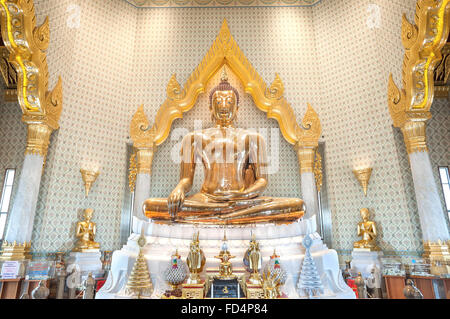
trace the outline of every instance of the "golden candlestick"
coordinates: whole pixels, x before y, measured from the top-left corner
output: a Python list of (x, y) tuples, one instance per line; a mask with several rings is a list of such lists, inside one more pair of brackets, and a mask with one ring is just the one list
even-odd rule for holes
[(365, 195), (366, 196), (367, 196), (367, 192), (368, 186), (372, 171), (372, 168), (368, 167), (370, 168), (354, 169), (353, 172), (356, 178), (359, 182), (362, 188)]
[(80, 169), (85, 188), (85, 196), (88, 197), (89, 192), (93, 184), (96, 180), (100, 172), (98, 171), (89, 171), (84, 169)]

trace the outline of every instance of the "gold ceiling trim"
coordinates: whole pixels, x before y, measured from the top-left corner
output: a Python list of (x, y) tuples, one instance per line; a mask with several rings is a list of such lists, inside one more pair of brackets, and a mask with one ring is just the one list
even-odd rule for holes
[(204, 7), (208, 8), (227, 7), (300, 7), (310, 7), (316, 5), (323, 0), (126, 0), (127, 2), (136, 7), (141, 8), (193, 8)]
[(18, 98), (23, 114), (23, 121), (27, 123), (40, 123), (48, 125), (53, 130), (60, 128), (58, 122), (62, 109), (62, 82), (60, 77), (53, 91), (48, 91), (48, 82), (49, 77), (46, 53), (49, 43), (50, 38), (49, 21), (47, 17), (41, 26), (36, 26), (36, 18), (33, 0), (0, 0), (0, 17), (1, 31), (4, 43), (9, 52), (9, 61), (13, 66), (17, 73), (17, 92)]
[(442, 58), (441, 51), (447, 40), (449, 33), (450, 0), (418, 0), (416, 5), (415, 24), (410, 23), (404, 14), (402, 24), (402, 40), (405, 51), (402, 74), (402, 89), (400, 90), (395, 83), (391, 74), (389, 78), (388, 91), (388, 104), (390, 113), (395, 127), (404, 127), (405, 123), (410, 120), (420, 120), (425, 121), (431, 118), (430, 108), (434, 98), (434, 71), (436, 66)]
[(257, 108), (266, 113), (268, 118), (277, 120), (283, 136), (291, 144), (300, 146), (306, 143), (317, 146), (321, 131), (320, 121), (317, 114), (309, 104), (301, 127), (296, 121), (296, 117), (292, 108), (283, 96), (284, 87), (280, 77), (277, 73), (273, 82), (269, 88), (248, 60), (237, 44), (230, 32), (226, 21), (224, 19), (220, 32), (202, 61), (190, 76), (182, 89), (174, 74), (169, 81), (167, 88), (167, 98), (156, 114), (154, 125), (150, 128), (148, 120), (141, 105), (133, 117), (130, 129), (130, 134), (136, 148), (162, 144), (167, 138), (170, 132), (173, 121), (183, 117), (183, 113), (189, 111), (195, 104), (200, 93), (204, 93), (209, 80), (223, 65), (227, 65), (236, 75), (244, 86), (245, 92), (251, 95)]

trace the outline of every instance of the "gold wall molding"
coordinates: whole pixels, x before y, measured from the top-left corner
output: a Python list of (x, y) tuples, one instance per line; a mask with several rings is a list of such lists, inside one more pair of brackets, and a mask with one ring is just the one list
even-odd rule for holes
[(406, 122), (413, 121), (421, 121), (425, 122), (431, 118), (430, 110), (434, 97), (434, 71), (436, 66), (442, 59), (442, 55), (441, 51), (448, 38), (449, 32), (450, 0), (418, 0), (416, 5), (415, 24), (411, 23), (407, 20), (406, 15), (403, 15), (402, 26), (402, 42), (405, 50), (402, 73), (402, 87), (401, 91), (395, 83), (391, 74), (389, 78), (388, 89), (388, 104), (391, 117), (395, 127), (403, 128)]
[(9, 53), (8, 61), (12, 64), (17, 74), (17, 97), (23, 113), (23, 122), (36, 124), (40, 123), (48, 126), (51, 130), (55, 130), (59, 128), (58, 122), (62, 109), (62, 81), (59, 77), (57, 84), (52, 91), (48, 91), (49, 76), (46, 53), (49, 43), (50, 38), (49, 21), (47, 17), (42, 25), (36, 27), (36, 18), (33, 0), (0, 0), (0, 22), (3, 41)]

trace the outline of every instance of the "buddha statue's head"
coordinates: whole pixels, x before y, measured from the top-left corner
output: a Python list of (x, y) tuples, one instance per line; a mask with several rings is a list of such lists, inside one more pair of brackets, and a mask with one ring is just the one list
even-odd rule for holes
[(231, 124), (236, 117), (239, 104), (239, 94), (237, 90), (228, 82), (228, 78), (224, 67), (222, 74), (221, 81), (211, 92), (209, 97), (210, 101), (210, 109), (212, 113), (212, 119), (218, 124), (223, 126), (227, 126)]
[(367, 208), (363, 208), (360, 210), (360, 214), (364, 222), (367, 222), (369, 220), (370, 214), (369, 210)]
[(94, 210), (90, 208), (86, 209), (84, 211), (84, 217), (86, 221), (90, 221), (92, 218)]

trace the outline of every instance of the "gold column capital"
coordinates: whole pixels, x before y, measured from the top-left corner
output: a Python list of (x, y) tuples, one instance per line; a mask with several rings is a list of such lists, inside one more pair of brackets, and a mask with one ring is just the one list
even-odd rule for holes
[(48, 147), (50, 142), (50, 137), (53, 129), (49, 127), (46, 123), (27, 123), (27, 144), (25, 154), (34, 154), (41, 155), (45, 159), (48, 151)]
[(136, 149), (136, 161), (137, 173), (150, 174), (151, 174), (152, 163), (155, 149), (157, 147), (151, 147), (147, 148), (140, 148)]
[(304, 146), (297, 144), (296, 145), (296, 149), (298, 157), (298, 159), (300, 167), (300, 173), (312, 172), (314, 171), (315, 155), (316, 147)]
[(428, 152), (427, 142), (426, 137), (426, 121), (416, 121), (410, 120), (405, 123), (401, 129), (403, 134), (406, 147), (408, 154), (419, 152)]

